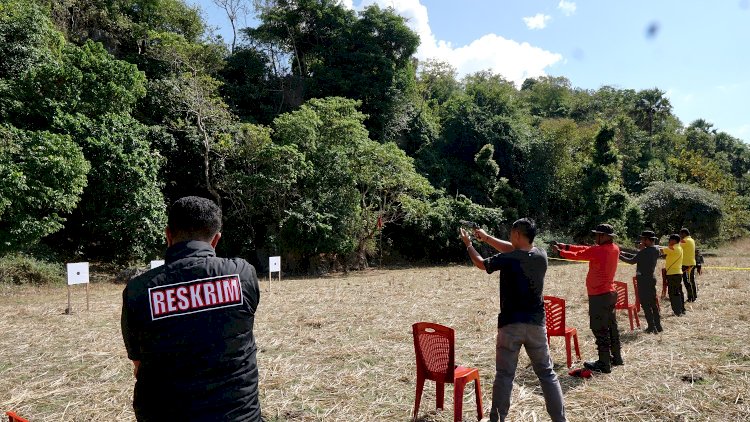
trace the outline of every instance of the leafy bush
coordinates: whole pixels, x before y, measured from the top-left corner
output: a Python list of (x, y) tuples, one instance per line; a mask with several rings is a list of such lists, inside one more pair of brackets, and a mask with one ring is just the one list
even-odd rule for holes
[(67, 135), (58, 135), (43, 131), (28, 131), (0, 124), (0, 252), (14, 250), (32, 245), (43, 237), (56, 232), (62, 228), (68, 214), (75, 208), (79, 201), (86, 182), (86, 175), (89, 170), (89, 163), (85, 160), (80, 148)]
[(163, 184), (158, 177), (164, 158), (151, 148), (151, 144), (168, 135), (158, 128), (145, 126), (129, 116), (108, 114), (101, 117), (100, 121), (88, 119), (82, 116), (63, 116), (57, 121), (61, 128), (71, 134), (78, 142), (92, 166), (88, 176), (88, 186), (84, 190), (80, 204), (66, 225), (65, 235), (76, 243), (73, 247), (81, 248), (90, 256), (124, 262), (153, 256), (163, 245), (163, 231), (166, 226), (166, 207), (162, 190)]
[(404, 206), (407, 210), (407, 214), (401, 226), (391, 231), (386, 229), (385, 235), (392, 241), (394, 249), (399, 255), (413, 259), (435, 262), (444, 261), (452, 261), (464, 256), (464, 247), (458, 235), (459, 221), (463, 219), (473, 221), (479, 224), (492, 235), (507, 238), (508, 230), (512, 221), (503, 219), (504, 215), (503, 211), (497, 208), (488, 208), (475, 204), (462, 194), (456, 198), (440, 197), (435, 200), (428, 202), (414, 200), (405, 201)]
[(664, 235), (677, 232), (682, 227), (688, 227), (694, 235), (705, 241), (715, 239), (720, 233), (722, 220), (724, 216), (722, 209), (722, 200), (718, 195), (696, 186), (692, 185), (669, 182), (655, 182), (648, 186), (643, 195), (638, 197), (637, 201), (643, 211), (646, 224), (652, 226), (658, 235)]
[(15, 254), (0, 258), (0, 283), (20, 285), (27, 284), (35, 285), (54, 284), (60, 284), (65, 283), (64, 269), (61, 265), (38, 260), (32, 257), (20, 254)]

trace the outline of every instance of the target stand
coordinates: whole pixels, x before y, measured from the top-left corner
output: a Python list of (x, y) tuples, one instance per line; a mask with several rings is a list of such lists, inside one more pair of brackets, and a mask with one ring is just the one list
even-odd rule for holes
[(90, 311), (89, 288), (89, 262), (80, 262), (78, 263), (67, 263), (67, 307), (65, 314), (72, 315), (71, 290), (71, 286), (79, 284), (85, 284), (86, 300), (86, 310)]

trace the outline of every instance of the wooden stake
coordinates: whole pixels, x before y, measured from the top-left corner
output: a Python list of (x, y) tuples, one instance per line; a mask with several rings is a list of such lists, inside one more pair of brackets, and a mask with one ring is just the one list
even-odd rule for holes
[(71, 289), (70, 285), (67, 285), (67, 298), (68, 306), (66, 310), (66, 314), (72, 314), (71, 299)]
[(89, 283), (87, 283), (85, 284), (86, 296), (86, 310), (88, 311), (90, 310), (89, 301)]

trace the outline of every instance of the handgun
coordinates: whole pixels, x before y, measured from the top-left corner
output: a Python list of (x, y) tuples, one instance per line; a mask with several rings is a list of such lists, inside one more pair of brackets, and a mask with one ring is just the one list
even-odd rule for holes
[(481, 228), (480, 225), (474, 222), (467, 220), (459, 220), (459, 223), (463, 226), (473, 229), (479, 229)]

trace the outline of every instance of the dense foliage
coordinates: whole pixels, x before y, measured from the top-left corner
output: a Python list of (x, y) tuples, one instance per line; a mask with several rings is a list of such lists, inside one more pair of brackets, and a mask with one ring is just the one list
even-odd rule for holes
[(213, 198), (224, 210), (223, 254), (239, 254), (262, 266), (268, 255), (282, 254), (289, 268), (299, 272), (364, 267), (376, 256), (428, 261), (461, 259), (464, 250), (456, 239), (457, 219), (471, 219), (504, 236), (509, 223), (521, 215), (536, 218), (544, 233), (584, 241), (592, 225), (608, 221), (626, 238), (649, 226), (663, 235), (690, 226), (701, 243), (744, 236), (750, 226), (750, 150), (746, 144), (699, 119), (686, 126), (673, 114), (669, 100), (659, 88), (638, 91), (605, 86), (595, 90), (578, 89), (562, 76), (529, 78), (520, 87), (487, 70), (460, 78), (448, 63), (413, 58), (420, 40), (392, 10), (371, 6), (357, 13), (332, 0), (255, 0), (259, 25), (238, 30), (230, 47), (211, 35), (196, 8), (181, 0), (7, 0), (0, 5), (0, 253), (28, 251), (41, 246), (62, 256), (77, 254), (93, 259), (142, 260), (162, 252), (166, 205), (180, 196), (194, 194)]

